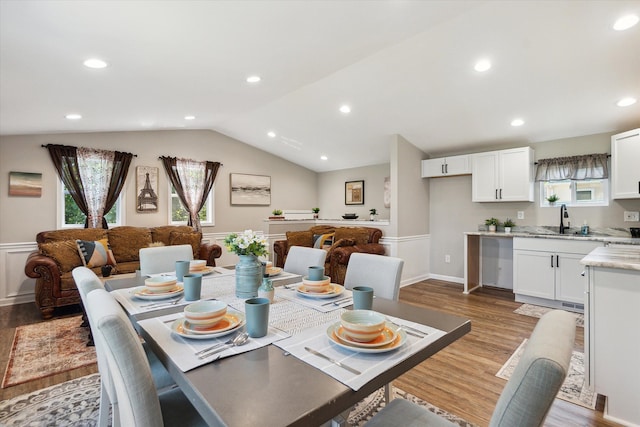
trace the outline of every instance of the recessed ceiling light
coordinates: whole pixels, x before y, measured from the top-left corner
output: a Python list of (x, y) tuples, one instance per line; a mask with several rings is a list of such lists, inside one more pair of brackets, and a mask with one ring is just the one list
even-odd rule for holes
[(639, 17), (636, 15), (630, 14), (632, 15), (627, 15), (620, 18), (615, 22), (613, 26), (614, 30), (621, 31), (631, 28), (639, 22)]
[(625, 97), (627, 98), (620, 99), (617, 103), (618, 106), (623, 107), (629, 106), (634, 104), (638, 101), (634, 98), (630, 97)]
[(272, 131), (270, 131), (267, 133), (268, 137), (273, 138), (277, 137), (276, 136), (276, 133)]
[(71, 120), (78, 120), (82, 118), (82, 117), (80, 114), (73, 113), (65, 115), (65, 118)]
[(350, 106), (346, 105), (344, 105), (339, 108), (340, 112), (347, 114), (351, 112), (351, 110)]
[(183, 118), (186, 120), (194, 120), (196, 117), (192, 115), (188, 115)]
[(479, 72), (483, 72), (488, 70), (491, 68), (491, 64), (492, 65), (490, 61), (486, 59), (481, 59), (483, 60), (480, 60), (475, 64), (474, 69)]
[(524, 124), (524, 120), (518, 118), (511, 121), (511, 126), (518, 127), (518, 126), (522, 126)]
[(247, 77), (246, 81), (249, 83), (256, 83), (261, 81), (261, 77), (256, 75), (252, 76)]
[(326, 155), (322, 155), (320, 158), (322, 160), (326, 160), (324, 161), (328, 160), (328, 157)]
[(100, 59), (96, 58), (92, 58), (85, 60), (83, 64), (88, 68), (99, 69), (107, 67), (108, 64), (104, 61)]

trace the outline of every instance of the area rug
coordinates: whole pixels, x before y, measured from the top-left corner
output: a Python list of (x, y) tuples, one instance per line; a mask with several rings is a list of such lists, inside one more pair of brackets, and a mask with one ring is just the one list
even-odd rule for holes
[(96, 356), (94, 347), (86, 347), (89, 332), (88, 328), (80, 327), (81, 321), (81, 316), (74, 316), (23, 326), (17, 327), (15, 334), (10, 356), (2, 383), (2, 389), (12, 386), (96, 363)]
[[(556, 397), (561, 399), (584, 407), (590, 409), (595, 409), (597, 395), (585, 385), (584, 368), (584, 353), (573, 351), (568, 374)], [(503, 379), (508, 380), (511, 376), (515, 368), (519, 361), (528, 340), (525, 339), (510, 358), (497, 373), (496, 376)]]
[[(540, 318), (543, 315), (550, 311), (554, 310), (553, 308), (545, 307), (529, 304), (522, 304), (518, 309), (514, 310), (515, 313), (532, 317)], [(579, 313), (572, 313), (577, 316), (576, 323), (578, 327), (584, 327), (584, 315)]]
[[(99, 409), (100, 379), (99, 374), (94, 374), (0, 402), (0, 425), (8, 427), (28, 426), (32, 427), (49, 426), (96, 426), (97, 422)], [(348, 422), (349, 426), (361, 426), (383, 407), (384, 389), (380, 389), (359, 403), (351, 413)], [(448, 413), (404, 391), (394, 387), (392, 391), (394, 398), (402, 398), (407, 399), (463, 427), (475, 427), (474, 425), (454, 415)]]

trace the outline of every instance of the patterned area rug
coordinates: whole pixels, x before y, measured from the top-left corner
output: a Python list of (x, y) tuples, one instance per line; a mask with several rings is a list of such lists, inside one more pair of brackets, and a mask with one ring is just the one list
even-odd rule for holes
[[(528, 316), (533, 317), (539, 318), (546, 313), (555, 309), (551, 308), (528, 304), (524, 304), (514, 311), (515, 313)], [(577, 317), (576, 322), (578, 327), (584, 327), (584, 314), (574, 313)]]
[(81, 316), (74, 316), (23, 326), (17, 327), (9, 359), (1, 388), (5, 388), (95, 363), (96, 357), (94, 347), (86, 347), (89, 329), (81, 327)]
[[(593, 410), (596, 404), (597, 394), (585, 386), (584, 375), (584, 353), (573, 351), (568, 374), (556, 397), (561, 399)], [(507, 380), (510, 378), (524, 350), (526, 344), (528, 340), (526, 338), (510, 358), (495, 376)]]
[[(97, 425), (99, 406), (100, 384), (99, 374), (94, 374), (70, 381), (8, 400), (0, 402), (0, 425), (8, 427), (28, 426), (32, 427), (49, 426), (93, 426)], [(350, 426), (361, 426), (384, 406), (383, 399), (384, 391), (380, 389), (359, 403), (351, 413), (348, 422)], [(474, 425), (454, 415), (448, 413), (412, 395), (394, 387), (393, 392), (394, 398), (402, 398), (407, 399), (436, 413), (463, 427), (475, 427)]]

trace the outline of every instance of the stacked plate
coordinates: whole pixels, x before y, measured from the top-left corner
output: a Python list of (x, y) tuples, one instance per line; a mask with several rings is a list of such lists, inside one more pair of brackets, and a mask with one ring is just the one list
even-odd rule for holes
[(148, 300), (153, 300), (170, 298), (183, 293), (183, 286), (177, 283), (177, 278), (174, 276), (157, 276), (145, 279), (145, 285), (133, 289), (133, 295), (138, 298)]
[(305, 276), (302, 280), (302, 284), (298, 285), (296, 289), (299, 295), (311, 298), (333, 298), (343, 293), (344, 287), (338, 284), (331, 283), (329, 276), (324, 276), (323, 280), (315, 281), (311, 281)]
[(374, 311), (368, 310), (352, 310), (342, 314), (341, 321), (334, 324), (329, 327), (326, 332), (329, 339), (335, 344), (343, 348), (353, 351), (367, 353), (380, 353), (394, 350), (402, 346), (406, 340), (406, 333), (395, 325), (387, 321), (385, 316)]
[(219, 301), (201, 301), (196, 303), (186, 306), (184, 312), (186, 317), (175, 320), (170, 327), (174, 333), (187, 338), (196, 339), (207, 339), (214, 338), (228, 334), (243, 326), (246, 317), (241, 313), (233, 313), (227, 312), (227, 304)]
[(206, 260), (191, 260), (190, 262), (190, 266), (189, 273), (192, 274), (200, 274), (204, 275), (212, 273), (214, 271), (214, 267), (206, 265)]

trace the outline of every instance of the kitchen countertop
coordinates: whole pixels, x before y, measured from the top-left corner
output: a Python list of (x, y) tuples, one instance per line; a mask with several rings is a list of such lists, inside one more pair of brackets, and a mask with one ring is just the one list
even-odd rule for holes
[(482, 230), (479, 231), (465, 232), (464, 235), (474, 235), (486, 237), (499, 237), (510, 238), (517, 237), (551, 239), (578, 240), (584, 240), (597, 241), (607, 243), (631, 245), (640, 245), (640, 238), (631, 238), (629, 231), (613, 228), (591, 229), (592, 233), (585, 236), (579, 234), (579, 229), (571, 229), (565, 234), (559, 234), (556, 227), (547, 227), (541, 226), (539, 227), (517, 227), (510, 233), (506, 233), (502, 231), (491, 232)]
[(580, 261), (582, 264), (593, 267), (597, 267), (616, 268), (630, 270), (636, 270), (640, 271), (640, 247), (632, 246), (627, 247), (599, 247), (591, 252)]

